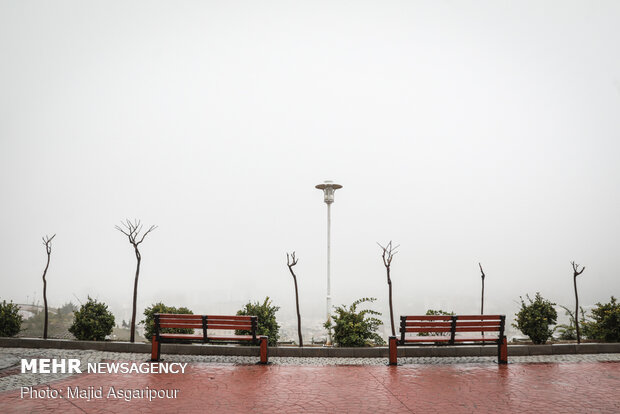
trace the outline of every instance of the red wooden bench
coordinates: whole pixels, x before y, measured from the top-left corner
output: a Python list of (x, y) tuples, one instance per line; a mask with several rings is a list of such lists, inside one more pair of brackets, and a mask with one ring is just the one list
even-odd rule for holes
[[(389, 365), (397, 365), (397, 346), (415, 345), (420, 346), (455, 345), (469, 345), (473, 343), (496, 343), (498, 348), (498, 364), (507, 364), (507, 341), (504, 334), (505, 322), (505, 315), (421, 315), (419, 316), (401, 316), (400, 339), (391, 335), (389, 339)], [(493, 336), (485, 336), (488, 331)], [(428, 336), (420, 335), (420, 333), (428, 334)], [(474, 336), (477, 332), (480, 336)], [(412, 336), (410, 333), (418, 334)]]
[[(260, 363), (266, 364), (268, 361), (267, 336), (257, 337), (257, 316), (238, 316), (175, 314), (154, 314), (155, 333), (152, 339), (152, 350), (151, 361), (160, 361), (160, 353), (161, 343), (189, 342), (213, 343), (239, 343), (248, 342), (260, 346)], [(227, 335), (211, 332), (225, 330), (245, 330), (250, 331), (250, 335)], [(178, 328), (194, 330), (192, 334), (180, 333), (165, 333), (160, 330), (166, 328)]]

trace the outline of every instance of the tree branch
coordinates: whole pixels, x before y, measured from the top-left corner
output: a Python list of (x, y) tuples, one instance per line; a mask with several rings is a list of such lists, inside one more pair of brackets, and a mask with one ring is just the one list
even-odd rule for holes
[(115, 229), (116, 229), (128, 237), (130, 244), (136, 247), (143, 242), (147, 234), (156, 229), (157, 227), (156, 225), (152, 225), (142, 236), (139, 241), (136, 241), (140, 236), (143, 226), (140, 220), (134, 219), (134, 222), (132, 222), (127, 218), (125, 222), (121, 221), (121, 225), (125, 228), (124, 229), (116, 224)]
[(584, 269), (585, 271), (585, 266), (582, 266), (581, 270), (579, 270), (579, 266), (581, 265), (574, 263), (576, 262), (572, 261), (571, 264), (573, 268), (574, 273), (574, 277), (578, 276), (583, 273)]
[[(295, 252), (293, 252), (289, 258), (289, 253), (286, 253), (287, 257), (287, 266), (290, 268), (296, 265), (298, 261), (295, 256)], [(292, 262), (289, 260), (292, 259)]]
[(400, 247), (400, 245), (398, 245), (394, 247), (392, 245), (392, 241), (391, 241), (385, 246), (384, 246), (377, 242), (377, 244), (382, 250), (382, 257), (384, 264), (386, 268), (390, 267), (393, 257), (397, 252), (398, 247)]
[[(148, 234), (152, 231), (156, 229), (157, 227), (156, 225), (152, 225), (143, 235), (141, 239), (137, 244), (143, 243), (142, 242), (146, 236)], [(141, 226), (140, 229), (142, 228)]]
[(129, 234), (122, 229), (122, 228), (117, 225), (116, 224), (115, 229), (116, 229), (123, 233), (124, 234), (129, 237)]
[(57, 235), (55, 234), (51, 237), (47, 236), (47, 235), (44, 237), (42, 237), (43, 243), (46, 248), (46, 249), (48, 256), (51, 252), (51, 243), (54, 238)]

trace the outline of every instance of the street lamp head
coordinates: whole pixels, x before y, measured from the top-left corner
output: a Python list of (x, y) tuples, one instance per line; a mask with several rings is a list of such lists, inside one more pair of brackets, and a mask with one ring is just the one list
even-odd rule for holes
[(336, 189), (342, 188), (342, 185), (333, 183), (334, 182), (330, 180), (326, 180), (323, 184), (316, 185), (315, 188), (320, 189), (324, 191), (324, 201), (326, 204), (330, 204), (334, 202), (334, 193)]

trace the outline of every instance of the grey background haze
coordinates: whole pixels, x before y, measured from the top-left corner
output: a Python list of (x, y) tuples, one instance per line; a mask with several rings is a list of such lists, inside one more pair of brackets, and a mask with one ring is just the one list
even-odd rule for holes
[(558, 304), (573, 305), (571, 259), (587, 267), (580, 279), (580, 302), (586, 305), (620, 294), (620, 24), (619, 1), (578, 2), (324, 1), (302, 2), (160, 2), (1, 1), (0, 6), (0, 186), (0, 275), (2, 299), (42, 301), (43, 235), (55, 233), (47, 294), (52, 306), (91, 296), (109, 303), (119, 322), (130, 317), (135, 257), (125, 237), (113, 228), (121, 219), (134, 218), (160, 226), (143, 242), (138, 311), (157, 301), (190, 307), (197, 313), (235, 312), (246, 302), (270, 296), (281, 308), (277, 317), (294, 322), (295, 312), (292, 279), (286, 267), (286, 251), (297, 251), (302, 321), (307, 328), (320, 326), (325, 313), (326, 209), (316, 184), (330, 178), (343, 185), (332, 208), (333, 302), (340, 305), (364, 296), (377, 296), (376, 309), (388, 314), (385, 274), (377, 243), (392, 240), (402, 246), (393, 263), (395, 314), (422, 313), (430, 307), (470, 314), (479, 311), (480, 287), (479, 260), (486, 272), (486, 312), (514, 314), (519, 296), (538, 291)]

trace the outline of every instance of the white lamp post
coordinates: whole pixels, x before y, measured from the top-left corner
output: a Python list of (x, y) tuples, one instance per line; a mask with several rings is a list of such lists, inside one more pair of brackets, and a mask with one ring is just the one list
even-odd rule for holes
[[(331, 224), (330, 211), (330, 207), (334, 200), (334, 193), (336, 189), (342, 188), (342, 185), (336, 184), (331, 181), (327, 180), (322, 184), (316, 185), (315, 188), (323, 190), (324, 194), (324, 201), (327, 205), (327, 294), (326, 298), (327, 312), (327, 321), (331, 322), (331, 309), (332, 305), (331, 298), (330, 269), (330, 230)], [(331, 331), (329, 331), (326, 345), (332, 345)]]

